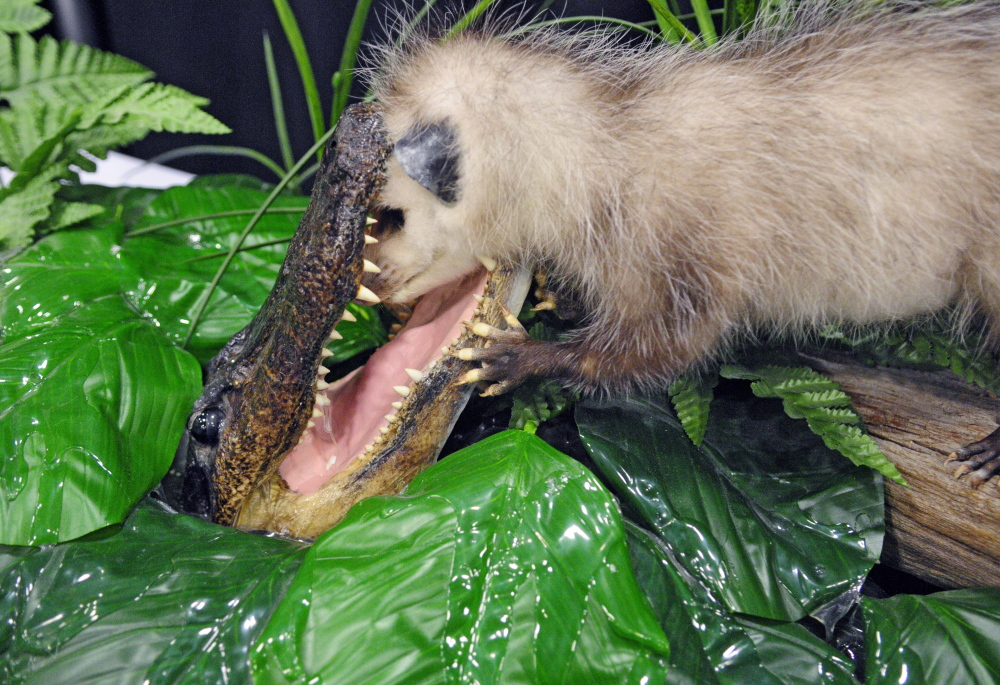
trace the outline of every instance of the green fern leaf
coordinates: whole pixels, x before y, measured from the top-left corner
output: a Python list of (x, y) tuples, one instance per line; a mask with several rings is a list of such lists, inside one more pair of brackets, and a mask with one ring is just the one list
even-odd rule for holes
[(19, 191), (13, 192), (8, 188), (0, 201), (0, 248), (8, 250), (30, 244), (35, 226), (49, 217), (54, 198), (60, 186), (56, 179), (64, 172), (59, 165), (53, 165), (27, 182)]
[(512, 399), (513, 403), (509, 425), (509, 429), (526, 430), (533, 433), (539, 424), (560, 414), (578, 399), (576, 393), (563, 387), (556, 381), (547, 380), (526, 383), (515, 390)]
[(35, 231), (40, 234), (49, 233), (68, 228), (101, 214), (106, 210), (100, 205), (78, 202), (67, 202), (56, 199), (50, 210), (50, 216)]
[(144, 126), (147, 130), (192, 133), (221, 134), (232, 132), (229, 128), (199, 108), (208, 104), (208, 100), (191, 94), (177, 87), (147, 82), (138, 86), (123, 88), (102, 101), (95, 102), (86, 108), (79, 128), (84, 129), (97, 124), (108, 125), (123, 123)]
[(0, 5), (0, 31), (12, 33), (35, 31), (48, 23), (51, 19), (51, 13), (44, 9), (36, 6), (39, 0), (4, 0)]
[(694, 445), (700, 445), (704, 437), (708, 421), (710, 404), (713, 397), (713, 391), (718, 382), (718, 374), (689, 374), (673, 382), (667, 389), (679, 421)]
[(153, 73), (141, 65), (123, 57), (66, 41), (60, 42), (45, 36), (39, 43), (26, 34), (14, 37), (3, 34), (0, 38), (0, 98), (7, 100), (12, 107), (20, 107), (28, 100), (37, 98), (51, 105), (82, 104), (97, 100), (124, 87), (137, 85), (152, 78)]
[(869, 466), (891, 479), (904, 485), (905, 481), (894, 465), (889, 461), (869, 435), (860, 430), (861, 419), (850, 406), (850, 398), (841, 391), (838, 384), (807, 367), (764, 366), (752, 368), (735, 365), (726, 365), (719, 371), (723, 377), (751, 380), (751, 390), (759, 397), (782, 399), (785, 412), (792, 418), (805, 419), (811, 430), (824, 440), (827, 446), (838, 451), (856, 464)]

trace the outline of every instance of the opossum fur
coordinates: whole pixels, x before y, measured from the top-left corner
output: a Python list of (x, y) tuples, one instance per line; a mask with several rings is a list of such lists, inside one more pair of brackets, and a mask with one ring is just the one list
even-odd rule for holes
[(401, 218), (367, 252), (384, 270), (367, 281), (382, 297), (403, 302), (478, 266), (477, 255), (545, 264), (557, 280), (580, 297), (588, 317), (571, 341), (556, 343), (494, 343), (484, 361), (484, 378), (508, 379), (506, 387), (533, 375), (550, 376), (589, 391), (662, 385), (711, 356), (734, 334), (765, 330), (796, 331), (830, 322), (896, 321), (955, 305), (996, 333), (1000, 316), (1000, 3), (978, 2), (944, 10), (899, 3), (861, 10), (808, 3), (784, 30), (755, 25), (744, 39), (701, 50), (663, 44), (627, 47), (611, 40), (542, 32), (511, 39), (479, 32), (445, 40), (415, 39), (388, 54), (372, 83), (391, 139), (400, 142), (430, 130), (445, 131), (454, 185), (448, 197), (409, 177), (397, 157), (391, 159), (381, 204)]

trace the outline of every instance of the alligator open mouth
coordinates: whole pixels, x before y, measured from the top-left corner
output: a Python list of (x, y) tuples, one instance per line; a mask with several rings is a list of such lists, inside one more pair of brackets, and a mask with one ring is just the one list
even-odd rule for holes
[(322, 361), (330, 356), (326, 341), (337, 338), (336, 324), (352, 317), (345, 307), (353, 300), (371, 303), (378, 298), (360, 284), (363, 272), (373, 267), (362, 258), (363, 244), (375, 240), (364, 231), (384, 180), (384, 164), (392, 149), (382, 130), (380, 109), (373, 105), (356, 105), (345, 111), (319, 170), (310, 205), (291, 243), (275, 287), (255, 319), (223, 348), (210, 364), (202, 396), (196, 401), (174, 464), (160, 491), (180, 509), (245, 529), (263, 529), (298, 537), (314, 537), (339, 521), (354, 502), (370, 495), (399, 493), (417, 473), (433, 463), (473, 388), (458, 381), (471, 365), (448, 354), (454, 349), (485, 344), (462, 324), (472, 318), (500, 328), (504, 325), (503, 306), (518, 310), (530, 284), (528, 272), (505, 264), (467, 274), (422, 296), (392, 341), (373, 353), (366, 365), (331, 383)]

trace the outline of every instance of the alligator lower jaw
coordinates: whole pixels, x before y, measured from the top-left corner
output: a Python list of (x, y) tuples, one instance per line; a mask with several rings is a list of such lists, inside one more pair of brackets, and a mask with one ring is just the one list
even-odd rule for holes
[[(369, 496), (399, 493), (416, 474), (433, 463), (474, 387), (455, 383), (470, 365), (447, 355), (454, 348), (483, 344), (460, 323), (472, 319), (502, 327), (503, 317), (498, 302), (517, 312), (527, 292), (531, 275), (525, 270), (502, 265), (488, 276), (482, 270), (434, 290), (421, 298), (407, 323), (394, 339), (375, 352), (365, 366), (318, 392), (310, 425), (302, 434), (300, 444), (278, 460), (281, 464), (257, 485), (242, 504), (236, 522), (238, 528), (269, 531), (311, 539), (338, 522), (355, 502)], [(481, 293), (488, 299), (480, 306), (474, 296)]]

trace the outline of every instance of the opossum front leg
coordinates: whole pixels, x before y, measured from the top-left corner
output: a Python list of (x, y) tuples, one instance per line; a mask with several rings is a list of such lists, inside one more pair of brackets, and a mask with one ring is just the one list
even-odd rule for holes
[(945, 462), (962, 461), (953, 474), (956, 479), (970, 473), (970, 485), (976, 489), (1000, 471), (1000, 427), (984, 439), (970, 444), (957, 450), (950, 455)]

